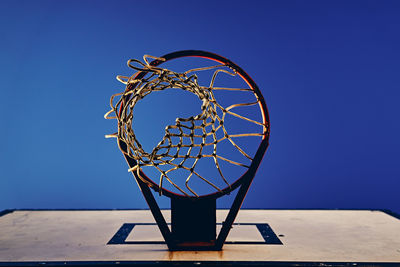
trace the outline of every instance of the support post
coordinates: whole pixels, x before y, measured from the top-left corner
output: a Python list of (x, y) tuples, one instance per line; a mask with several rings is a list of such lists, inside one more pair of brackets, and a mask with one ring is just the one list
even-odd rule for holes
[(215, 250), (216, 234), (216, 199), (214, 198), (205, 199), (191, 198), (171, 198), (171, 235), (174, 242), (174, 250)]

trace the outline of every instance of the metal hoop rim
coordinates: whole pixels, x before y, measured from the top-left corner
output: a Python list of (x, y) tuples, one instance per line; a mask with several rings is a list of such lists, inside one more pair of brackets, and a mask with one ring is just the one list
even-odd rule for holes
[[(183, 50), (166, 54), (160, 58), (166, 59), (163, 61), (156, 59), (149, 63), (152, 66), (157, 66), (165, 62), (175, 59), (185, 57), (199, 57), (213, 60), (234, 69), (239, 75), (249, 86), (258, 97), (261, 112), (263, 119), (263, 123), (266, 127), (260, 144), (249, 168), (244, 174), (231, 184), (231, 186), (226, 187), (220, 191), (204, 195), (196, 196), (187, 196), (173, 192), (164, 188), (160, 188), (159, 185), (152, 180), (140, 169), (140, 176), (135, 172), (133, 172), (136, 178), (141, 180), (156, 192), (160, 192), (161, 194), (171, 198), (194, 198), (192, 199), (218, 198), (231, 192), (243, 183), (247, 179), (252, 180), (264, 154), (267, 150), (270, 131), (269, 113), (264, 99), (258, 87), (252, 78), (240, 67), (228, 59), (214, 53), (198, 50)], [(129, 100), (129, 96), (124, 96), (121, 102), (119, 111), (121, 114), (125, 101)], [(146, 72), (142, 71), (137, 73), (134, 79), (142, 79), (146, 74)], [(120, 148), (127, 148), (126, 144), (120, 144)], [(128, 165), (131, 161), (137, 162), (132, 159), (128, 161)], [(122, 142), (119, 139), (118, 142)]]

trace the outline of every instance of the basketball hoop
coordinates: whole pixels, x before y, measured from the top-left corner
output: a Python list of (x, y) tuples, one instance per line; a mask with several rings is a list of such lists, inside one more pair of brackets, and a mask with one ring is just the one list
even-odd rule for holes
[[(133, 173), (145, 197), (170, 250), (220, 250), (226, 238), (268, 145), (269, 133), (269, 120), (267, 108), (263, 96), (255, 83), (246, 72), (228, 59), (212, 53), (201, 51), (188, 50), (171, 53), (161, 57), (144, 56), (144, 62), (134, 59), (128, 60), (128, 66), (137, 72), (131, 76), (117, 76), (118, 80), (126, 85), (124, 92), (113, 95), (110, 101), (111, 110), (104, 115), (108, 119), (118, 119), (118, 133), (106, 136), (117, 138), (118, 144), (129, 166), (129, 171)], [(195, 94), (201, 102), (201, 112), (188, 118), (177, 118), (174, 125), (166, 125), (164, 137), (151, 151), (146, 151), (133, 130), (134, 109), (137, 103), (152, 92), (168, 90), (172, 88), (179, 89)], [(239, 190), (228, 215), (218, 236), (216, 238), (215, 223), (216, 199), (231, 192), (239, 187)], [(215, 63), (186, 69), (182, 73), (168, 68), (162, 68), (166, 63), (189, 58), (199, 58)], [(170, 230), (149, 188), (171, 199), (172, 225)], [(216, 92), (229, 92), (246, 94), (245, 100), (225, 105), (220, 102)], [(247, 87), (216, 86), (216, 82), (221, 75), (239, 78)], [(250, 132), (245, 128), (240, 128), (241, 132), (232, 132), (226, 125), (229, 117), (254, 126)], [(206, 159), (212, 159), (212, 165), (219, 177), (205, 177), (198, 164)], [(228, 178), (220, 164), (237, 166), (243, 169), (241, 176), (234, 179)], [(239, 145), (237, 139), (256, 138), (258, 143), (252, 156), (243, 145)], [(243, 157), (241, 161), (221, 155), (221, 149), (228, 144)], [(242, 114), (236, 109), (253, 108), (259, 115), (258, 120)], [(209, 192), (201, 194), (191, 185), (195, 178), (206, 187)], [(148, 177), (145, 173), (145, 168), (155, 168), (159, 173), (158, 179)], [(211, 73), (209, 83), (205, 84), (199, 79), (200, 73)], [(177, 177), (176, 173), (184, 173), (184, 184), (181, 177)]]

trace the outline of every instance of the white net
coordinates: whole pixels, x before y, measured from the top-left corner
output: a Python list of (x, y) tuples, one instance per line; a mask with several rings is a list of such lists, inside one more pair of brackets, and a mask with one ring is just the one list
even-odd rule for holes
[[(118, 119), (118, 132), (106, 137), (114, 137), (124, 142), (128, 148), (127, 154), (136, 161), (138, 165), (128, 170), (136, 173), (140, 178), (140, 170), (144, 167), (154, 167), (160, 174), (158, 184), (161, 189), (165, 180), (175, 189), (183, 195), (199, 197), (199, 193), (191, 186), (192, 179), (200, 179), (215, 191), (219, 191), (231, 186), (222, 169), (221, 162), (247, 169), (253, 159), (236, 140), (245, 137), (263, 137), (268, 128), (262, 122), (234, 112), (234, 108), (255, 106), (259, 106), (259, 99), (251, 88), (242, 88), (220, 87), (214, 86), (216, 78), (221, 72), (233, 76), (238, 75), (233, 69), (227, 69), (225, 65), (216, 65), (190, 69), (181, 73), (163, 68), (151, 66), (148, 61), (148, 57), (163, 61), (165, 59), (144, 55), (144, 62), (134, 59), (128, 60), (128, 66), (136, 70), (135, 74), (130, 77), (122, 76), (117, 76), (118, 80), (126, 85), (125, 91), (112, 96), (110, 102), (111, 110), (105, 114), (105, 119)], [(164, 138), (150, 151), (145, 151), (134, 132), (133, 127), (133, 118), (135, 105), (146, 96), (152, 92), (161, 91), (172, 88), (185, 90), (196, 95), (202, 101), (200, 114), (186, 118), (177, 118), (174, 125), (168, 125), (165, 129)], [(253, 95), (254, 101), (233, 104), (223, 107), (216, 99), (214, 92), (219, 90), (248, 92)], [(228, 115), (257, 126), (259, 130), (252, 132), (230, 134), (224, 124)], [(247, 161), (241, 162), (221, 155), (218, 149), (223, 141), (228, 141)], [(203, 159), (213, 159), (213, 165), (217, 171), (218, 177), (209, 178), (203, 175), (198, 163)], [(197, 72), (213, 70), (209, 86), (199, 85)], [(172, 173), (185, 170), (184, 187), (174, 180)], [(139, 73), (146, 74), (143, 78), (136, 78)]]

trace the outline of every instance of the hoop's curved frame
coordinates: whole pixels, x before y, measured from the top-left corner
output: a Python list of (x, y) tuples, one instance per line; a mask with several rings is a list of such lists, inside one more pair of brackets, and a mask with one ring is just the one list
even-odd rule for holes
[[(161, 57), (166, 60), (162, 61), (157, 59), (150, 62), (150, 65), (154, 67), (171, 60), (184, 57), (199, 57), (213, 60), (234, 70), (249, 86), (257, 96), (262, 116), (264, 127), (262, 139), (252, 162), (248, 170), (239, 178), (229, 186), (219, 191), (213, 193), (200, 196), (187, 196), (170, 191), (164, 188), (160, 188), (159, 185), (152, 180), (140, 169), (140, 175), (133, 171), (136, 179), (142, 181), (153, 190), (171, 198), (197, 198), (195, 199), (218, 198), (234, 190), (240, 185), (249, 183), (250, 184), (254, 177), (256, 171), (268, 146), (268, 142), (270, 130), (269, 117), (267, 107), (264, 99), (258, 87), (251, 77), (241, 68), (228, 59), (213, 53), (195, 50), (185, 50), (167, 54)], [(124, 155), (131, 169), (132, 168), (137, 165), (136, 161), (129, 157), (127, 153), (124, 153)], [(123, 106), (129, 99), (130, 95), (123, 96), (119, 110), (121, 116)], [(120, 149), (125, 152), (128, 151), (127, 145), (122, 141), (118, 140)], [(142, 71), (136, 74), (135, 79), (142, 79), (148, 72)], [(130, 90), (138, 84), (133, 83), (126, 91)]]

